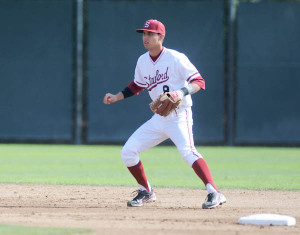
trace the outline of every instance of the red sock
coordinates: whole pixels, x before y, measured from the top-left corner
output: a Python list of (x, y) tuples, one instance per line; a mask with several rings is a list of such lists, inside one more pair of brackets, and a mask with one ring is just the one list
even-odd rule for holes
[(130, 167), (128, 167), (129, 170), (134, 177), (138, 183), (146, 188), (149, 193), (150, 191), (148, 184), (147, 178), (145, 174), (143, 166), (140, 160), (139, 163), (137, 165)]
[(209, 183), (218, 191), (218, 190), (215, 185), (212, 178), (210, 171), (207, 164), (203, 158), (200, 158), (194, 162), (192, 166), (192, 167), (197, 175), (199, 176), (205, 185)]

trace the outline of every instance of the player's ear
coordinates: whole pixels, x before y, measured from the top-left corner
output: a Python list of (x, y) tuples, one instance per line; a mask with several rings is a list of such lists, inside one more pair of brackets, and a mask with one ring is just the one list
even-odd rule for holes
[(160, 34), (158, 35), (160, 35), (160, 39), (163, 41), (165, 37), (164, 35)]

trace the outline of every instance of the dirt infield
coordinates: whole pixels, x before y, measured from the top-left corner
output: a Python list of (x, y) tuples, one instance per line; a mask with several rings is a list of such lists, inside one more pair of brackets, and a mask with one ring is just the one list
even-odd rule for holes
[[(140, 208), (127, 208), (126, 204), (127, 200), (131, 199), (130, 194), (135, 188), (129, 187), (85, 186), (40, 185), (0, 184), (0, 224), (22, 225), (46, 227), (86, 228), (94, 230), (94, 234), (194, 234), (283, 234), (300, 234), (300, 191), (268, 191), (246, 190), (222, 190), (227, 199), (227, 203), (218, 208), (210, 210), (201, 210), (201, 205), (207, 193), (203, 190), (170, 188), (155, 188), (157, 199), (156, 203), (150, 203)], [(237, 223), (239, 217), (257, 213), (272, 213), (288, 215), (296, 218), (296, 226), (255, 226), (241, 225)]]

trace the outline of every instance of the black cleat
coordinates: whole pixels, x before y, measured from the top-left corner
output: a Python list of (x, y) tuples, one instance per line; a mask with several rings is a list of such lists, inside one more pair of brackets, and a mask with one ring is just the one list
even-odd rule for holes
[(224, 203), (226, 202), (226, 198), (225, 197), (222, 193), (218, 192), (214, 192), (207, 195), (206, 201), (202, 204), (202, 208), (205, 209), (211, 209), (223, 204)]
[(153, 202), (156, 200), (156, 196), (153, 189), (152, 188), (150, 192), (146, 191), (137, 190), (132, 193), (132, 194), (137, 193), (137, 197), (136, 195), (133, 200), (127, 202), (127, 206), (130, 207), (138, 207), (143, 206), (144, 203)]

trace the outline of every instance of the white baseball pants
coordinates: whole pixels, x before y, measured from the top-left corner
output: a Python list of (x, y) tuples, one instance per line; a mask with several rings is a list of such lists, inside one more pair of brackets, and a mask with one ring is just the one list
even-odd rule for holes
[(166, 117), (163, 117), (155, 113), (152, 118), (146, 122), (135, 131), (130, 137), (125, 144), (121, 151), (121, 155), (124, 163), (127, 167), (136, 166), (140, 160), (139, 158), (139, 154), (169, 138), (171, 139), (176, 146), (180, 153), (183, 159), (191, 166), (198, 159), (203, 157), (199, 154), (195, 148), (194, 144), (192, 128), (193, 124), (192, 111), (190, 107), (181, 107), (177, 112), (177, 116), (174, 111), (174, 113)]

